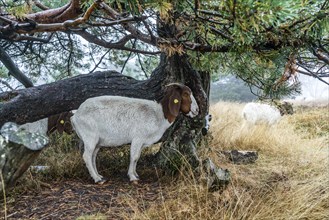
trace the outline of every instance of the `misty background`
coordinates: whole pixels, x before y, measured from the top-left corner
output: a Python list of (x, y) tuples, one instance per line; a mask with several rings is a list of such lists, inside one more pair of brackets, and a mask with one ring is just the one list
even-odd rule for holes
[[(210, 96), (210, 100), (211, 104), (215, 103), (219, 101), (226, 101), (247, 102), (254, 101), (258, 99), (258, 97), (252, 93), (257, 93), (257, 89), (255, 88), (250, 89), (242, 80), (232, 75), (225, 76), (219, 76), (218, 80), (211, 83)], [(296, 96), (288, 97), (283, 99), (297, 104), (312, 104), (329, 105), (329, 86), (324, 83), (313, 77), (302, 75), (301, 74), (298, 76), (298, 80), (301, 84), (301, 94)], [(323, 80), (329, 82), (328, 78)]]

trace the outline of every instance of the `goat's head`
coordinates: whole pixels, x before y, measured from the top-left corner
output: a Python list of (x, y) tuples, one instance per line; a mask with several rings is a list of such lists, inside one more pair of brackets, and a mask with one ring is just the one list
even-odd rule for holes
[(195, 117), (199, 112), (199, 108), (190, 88), (182, 84), (176, 83), (170, 83), (172, 84), (168, 84), (165, 88), (164, 96), (161, 102), (163, 106), (165, 117), (169, 120), (170, 124), (178, 115), (180, 111), (190, 117)]
[(70, 117), (74, 115), (73, 114), (72, 112), (64, 112), (59, 114), (50, 116), (48, 119), (48, 129), (47, 133), (48, 135), (52, 133), (57, 130), (61, 135), (64, 132), (70, 134), (74, 131), (73, 130), (70, 120)]
[(292, 104), (288, 102), (283, 102), (279, 107), (280, 114), (283, 115), (290, 114), (290, 115), (294, 114), (294, 112)]
[(285, 101), (281, 103), (280, 101), (274, 100), (274, 103), (280, 112), (281, 116), (289, 114), (294, 114), (293, 105), (290, 103)]

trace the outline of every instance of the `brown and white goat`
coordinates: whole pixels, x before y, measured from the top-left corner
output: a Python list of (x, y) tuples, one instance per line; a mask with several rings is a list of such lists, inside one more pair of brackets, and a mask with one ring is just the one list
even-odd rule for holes
[(181, 84), (174, 83), (166, 86), (162, 100), (158, 103), (154, 101), (149, 100), (115, 96), (101, 96), (88, 99), (80, 106), (71, 119), (72, 125), (78, 136), (83, 141), (84, 149), (83, 158), (90, 174), (96, 183), (102, 183), (106, 180), (98, 173), (96, 166), (96, 157), (100, 147), (114, 147), (126, 144), (131, 144), (130, 151), (130, 163), (128, 171), (128, 175), (131, 181), (137, 181), (139, 178), (136, 169), (137, 162), (143, 148), (157, 142), (174, 121), (180, 112), (194, 118), (198, 113), (199, 109), (195, 99), (189, 87)]

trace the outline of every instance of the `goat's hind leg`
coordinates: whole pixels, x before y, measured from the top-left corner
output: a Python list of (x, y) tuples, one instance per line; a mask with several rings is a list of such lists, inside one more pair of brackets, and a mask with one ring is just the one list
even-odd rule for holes
[(137, 183), (137, 182), (139, 179), (139, 177), (136, 171), (136, 169), (137, 163), (140, 157), (143, 145), (143, 143), (137, 141), (133, 141), (131, 144), (130, 151), (130, 163), (128, 171), (128, 175), (131, 182)]

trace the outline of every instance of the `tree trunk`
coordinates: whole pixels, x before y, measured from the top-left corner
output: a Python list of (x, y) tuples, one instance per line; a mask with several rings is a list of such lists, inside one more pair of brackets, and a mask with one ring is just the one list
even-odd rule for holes
[(167, 131), (160, 151), (157, 160), (160, 166), (164, 169), (170, 172), (173, 172), (180, 168), (186, 161), (194, 168), (198, 167), (200, 163), (197, 153), (197, 145), (202, 137), (201, 130), (204, 126), (204, 118), (207, 113), (209, 108), (207, 95), (207, 91), (203, 88), (203, 84), (209, 85), (210, 81), (206, 82), (209, 77), (205, 77), (205, 81), (204, 83), (198, 72), (194, 70), (188, 60), (187, 56), (174, 55), (174, 56), (163, 58), (163, 73), (166, 77), (165, 81), (170, 82), (180, 82), (190, 87), (198, 103), (200, 111), (199, 115), (193, 119), (180, 115), (174, 124)]
[(0, 137), (0, 193), (9, 187), (13, 186), (18, 178), (22, 176), (24, 172), (28, 169), (33, 162), (38, 156), (41, 151), (48, 143), (48, 138), (41, 135), (31, 133), (21, 130), (22, 131), (17, 130), (16, 124), (12, 123), (7, 123), (1, 128)]
[(202, 133), (202, 129), (205, 125), (205, 117), (209, 111), (209, 100), (208, 100), (210, 89), (210, 74), (206, 72), (202, 72), (202, 75), (195, 71), (189, 62), (187, 55), (182, 55), (184, 56), (174, 55), (175, 56), (167, 57), (163, 56), (161, 64), (164, 68), (162, 73), (165, 77), (165, 82), (180, 82), (190, 87), (198, 103), (200, 111), (198, 116), (194, 118), (190, 118), (182, 115), (179, 116), (171, 127), (167, 131), (163, 138), (163, 142), (156, 158), (157, 163), (166, 173), (174, 173), (181, 169), (185, 165), (189, 166), (194, 174), (199, 175), (201, 170), (205, 171), (206, 177), (206, 183), (209, 190), (218, 190), (227, 184), (230, 179), (230, 175), (229, 171), (225, 169), (217, 168), (210, 158), (199, 158), (198, 153), (198, 148), (203, 137)]

